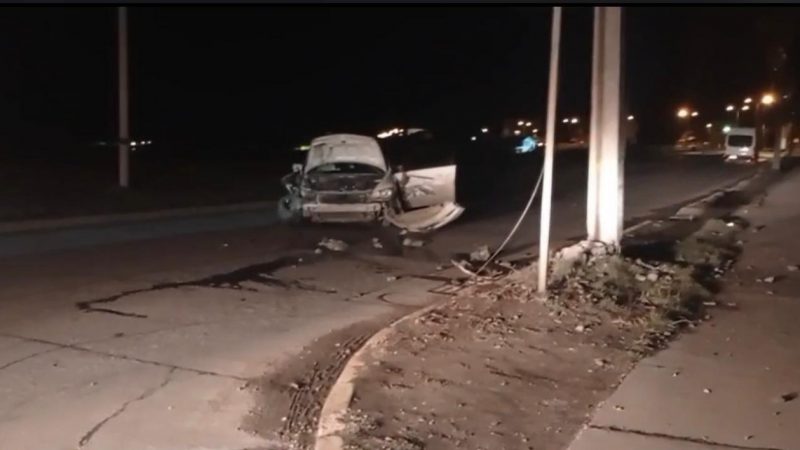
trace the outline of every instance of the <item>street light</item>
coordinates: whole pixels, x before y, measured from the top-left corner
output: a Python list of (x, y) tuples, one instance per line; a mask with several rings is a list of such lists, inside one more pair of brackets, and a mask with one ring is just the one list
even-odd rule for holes
[(696, 117), (700, 114), (696, 111), (692, 111), (694, 112), (691, 112), (691, 117)]
[(733, 105), (727, 105), (725, 110), (729, 112), (730, 112), (735, 110), (735, 106)]
[(762, 96), (761, 103), (768, 106), (769, 105), (773, 104), (775, 102), (775, 98), (773, 94), (767, 93)]
[(481, 132), (484, 133), (488, 133), (489, 129), (485, 127), (483, 128), (481, 128)]
[(747, 104), (753, 103), (752, 102), (752, 98), (750, 97), (748, 97), (744, 99), (744, 103)]
[(690, 114), (689, 110), (686, 108), (680, 108), (677, 113), (677, 117), (681, 118), (685, 118), (689, 116)]
[(634, 116), (632, 115), (628, 115), (627, 118), (628, 121), (632, 121), (634, 120)]
[(708, 123), (704, 126), (708, 129), (712, 128), (712, 123)]
[(741, 111), (746, 111), (750, 110), (750, 106), (749, 105), (745, 105), (741, 107)]

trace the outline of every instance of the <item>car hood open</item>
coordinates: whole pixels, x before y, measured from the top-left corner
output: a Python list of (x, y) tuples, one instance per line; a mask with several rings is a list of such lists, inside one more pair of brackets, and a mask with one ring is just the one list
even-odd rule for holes
[(315, 138), (311, 144), (304, 169), (306, 173), (324, 164), (339, 163), (359, 163), (375, 167), (386, 173), (387, 167), (381, 149), (376, 140), (370, 137), (350, 134), (336, 134)]

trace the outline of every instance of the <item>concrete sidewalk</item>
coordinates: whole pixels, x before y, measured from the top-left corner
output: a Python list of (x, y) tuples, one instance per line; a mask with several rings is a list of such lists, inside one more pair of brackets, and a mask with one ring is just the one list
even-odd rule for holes
[[(750, 205), (740, 210), (740, 215), (750, 221), (751, 227), (743, 233), (744, 251), (736, 266), (726, 277), (717, 299), (721, 307), (711, 309), (712, 319), (684, 335), (667, 349), (642, 361), (625, 379), (615, 393), (595, 411), (593, 418), (570, 446), (570, 450), (759, 449), (800, 449), (800, 280), (800, 272), (794, 266), (800, 264), (800, 173), (792, 173), (771, 189), (762, 206)], [(774, 282), (763, 282), (766, 277), (775, 277)]]

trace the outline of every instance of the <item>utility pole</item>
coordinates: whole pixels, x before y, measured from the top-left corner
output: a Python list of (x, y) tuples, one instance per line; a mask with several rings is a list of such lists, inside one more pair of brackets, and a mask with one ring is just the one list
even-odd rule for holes
[(545, 147), (543, 185), (540, 216), (540, 230), (537, 291), (543, 295), (547, 289), (547, 277), (549, 257), (549, 245), (552, 202), (553, 164), (555, 147), (556, 117), (560, 39), (562, 7), (553, 7), (551, 38), (551, 45), (546, 128), (546, 143)]
[(622, 67), (622, 7), (595, 7), (592, 77), (591, 121), (587, 195), (587, 240), (598, 241), (617, 247), (621, 242), (623, 223), (624, 173), (624, 154), (625, 144), (622, 117), (623, 90)]
[(127, 8), (123, 6), (117, 8), (118, 42), (118, 129), (118, 167), (119, 187), (128, 189), (130, 182), (129, 116), (128, 75), (128, 52), (127, 19)]

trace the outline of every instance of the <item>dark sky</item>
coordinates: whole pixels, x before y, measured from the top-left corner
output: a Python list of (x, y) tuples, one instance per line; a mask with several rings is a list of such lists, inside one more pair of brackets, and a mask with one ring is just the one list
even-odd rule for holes
[[(466, 130), (507, 117), (543, 115), (546, 93), (550, 8), (524, 7), (319, 7), (135, 7), (130, 9), (131, 85), (134, 136), (169, 142), (226, 142), (232, 145), (286, 146), (326, 131), (373, 132), (376, 128), (405, 124), (453, 131)], [(796, 9), (742, 7), (732, 8), (628, 7), (627, 12), (627, 83), (630, 109), (640, 120), (644, 139), (659, 140), (670, 134), (676, 106), (689, 103), (710, 118), (712, 111), (719, 117), (725, 104), (769, 86), (769, 55), (776, 42), (787, 46), (790, 66), (797, 63), (797, 36), (790, 30), (800, 17)], [(0, 21), (0, 145), (64, 142), (88, 142), (113, 136), (116, 122), (115, 10), (107, 7), (3, 7)], [(562, 115), (588, 114), (592, 22), (591, 9), (577, 7), (565, 9), (560, 111)]]

